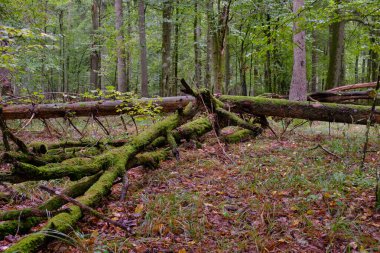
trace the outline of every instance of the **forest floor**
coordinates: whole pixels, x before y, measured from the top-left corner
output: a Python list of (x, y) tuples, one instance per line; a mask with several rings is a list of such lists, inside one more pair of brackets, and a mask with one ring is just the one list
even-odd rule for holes
[[(372, 129), (365, 171), (359, 169), (365, 130), (364, 126), (322, 123), (314, 122), (311, 126), (307, 124), (285, 133), (279, 140), (269, 131), (255, 139), (222, 147), (211, 133), (205, 136), (202, 147), (187, 143), (180, 146), (180, 161), (170, 160), (161, 163), (159, 169), (145, 173), (144, 168), (135, 168), (129, 171), (130, 184), (126, 201), (119, 202), (121, 184), (114, 185), (112, 192), (96, 209), (110, 218), (121, 221), (127, 221), (132, 228), (132, 234), (126, 235), (124, 231), (88, 215), (63, 239), (49, 244), (43, 252), (250, 252), (380, 252), (380, 214), (373, 213), (375, 200), (376, 168), (380, 168), (380, 128)], [(1, 209), (19, 208), (40, 203), (49, 196), (45, 193), (29, 189), (39, 183), (28, 183), (17, 186), (28, 194), (28, 202), (6, 204)], [(0, 242), (0, 247), (5, 247), (20, 237), (16, 235)], [(270, 121), (277, 133), (281, 132), (281, 124)], [(63, 185), (67, 182), (57, 180), (56, 184)]]

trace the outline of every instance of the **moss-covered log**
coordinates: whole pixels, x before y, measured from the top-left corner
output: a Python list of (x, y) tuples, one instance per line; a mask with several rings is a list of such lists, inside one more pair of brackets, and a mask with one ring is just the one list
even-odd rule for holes
[[(128, 162), (135, 155), (149, 145), (153, 141), (160, 136), (165, 135), (167, 131), (171, 131), (194, 116), (196, 109), (189, 105), (182, 114), (177, 113), (169, 116), (165, 119), (153, 125), (146, 130), (135, 137), (131, 140), (130, 144), (119, 148), (116, 148), (101, 155), (102, 157), (101, 161), (107, 161), (106, 163), (102, 163), (100, 167), (107, 165), (106, 169), (97, 182), (90, 187), (83, 196), (77, 198), (78, 201), (83, 204), (88, 206), (92, 206), (100, 202), (101, 198), (107, 195), (111, 188), (115, 179), (119, 176), (122, 176)], [(71, 205), (68, 213), (62, 213), (55, 216), (44, 226), (43, 231), (48, 231), (50, 228), (60, 232), (64, 232), (73, 227), (75, 223), (81, 218), (82, 213), (79, 207)], [(43, 232), (38, 232), (27, 236), (17, 243), (4, 252), (36, 252), (47, 240), (48, 236)]]
[[(30, 210), (29, 209), (25, 209), (23, 210), (11, 211), (8, 215), (12, 214), (14, 220), (1, 222), (0, 225), (0, 240), (4, 238), (4, 236), (11, 234), (13, 235), (17, 233), (22, 234), (28, 232), (31, 228), (39, 224), (44, 218), (35, 217), (31, 217), (24, 220), (19, 220), (20, 213)], [(75, 198), (85, 193), (87, 189), (91, 187), (98, 179), (102, 173), (97, 174), (83, 179), (77, 182), (66, 188), (63, 192), (67, 195)], [(65, 201), (55, 196), (51, 198), (39, 206), (38, 209), (44, 211), (52, 211), (58, 209), (66, 203)]]
[(173, 135), (176, 139), (178, 143), (181, 139), (191, 140), (189, 139), (195, 139), (199, 137), (212, 130), (212, 125), (210, 121), (207, 117), (201, 117), (182, 125), (175, 130), (173, 131)]
[[(219, 119), (223, 119), (223, 120), (228, 122), (229, 121), (234, 125), (247, 129), (251, 131), (253, 136), (256, 136), (262, 133), (263, 129), (262, 125), (257, 123), (253, 124), (240, 118), (237, 114), (230, 112), (222, 108), (217, 108), (216, 111), (218, 115)], [(226, 122), (225, 125), (229, 125)]]
[(95, 147), (91, 147), (89, 148), (69, 148), (64, 150), (60, 150), (56, 149), (51, 150), (47, 153), (39, 155), (26, 154), (13, 151), (8, 152), (4, 153), (3, 157), (3, 161), (11, 163), (19, 162), (26, 163), (37, 166), (41, 166), (46, 165), (50, 163), (59, 163), (65, 160), (76, 157), (81, 157), (79, 156), (85, 157), (99, 155), (103, 150)]
[[(286, 118), (295, 118), (319, 121), (359, 124), (366, 124), (372, 108), (366, 106), (350, 105), (343, 105), (327, 103), (298, 102), (279, 99), (270, 99), (254, 97), (226, 96), (221, 96), (219, 99), (227, 104), (230, 109), (235, 112), (242, 112), (255, 115), (268, 116), (274, 116)], [(379, 124), (380, 122), (380, 110), (376, 110), (373, 118), (373, 122)]]
[[(94, 101), (88, 102), (66, 103), (44, 104), (40, 104), (36, 105), (32, 104), (16, 105), (8, 105), (3, 107), (3, 116), (4, 120), (15, 119), (30, 119), (33, 114), (35, 119), (40, 118), (44, 119), (49, 118), (55, 118), (64, 117), (68, 115), (75, 115), (76, 117), (87, 116), (85, 117), (94, 116), (119, 115), (122, 113), (117, 109), (126, 103), (120, 100), (109, 101)], [(176, 97), (154, 98), (144, 98), (137, 101), (139, 103), (152, 103), (162, 107), (162, 111), (167, 112), (175, 112), (178, 108), (186, 106), (189, 103), (195, 101), (193, 97), (185, 96), (180, 96)], [(134, 107), (132, 103), (126, 106)]]
[(255, 136), (256, 136), (254, 132), (248, 129), (241, 129), (232, 133), (224, 135), (223, 138), (224, 141), (228, 143), (236, 143), (240, 142), (245, 141)]

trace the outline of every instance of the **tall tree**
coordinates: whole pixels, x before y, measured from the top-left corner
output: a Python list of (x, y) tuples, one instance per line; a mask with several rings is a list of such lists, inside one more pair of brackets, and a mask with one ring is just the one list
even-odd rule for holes
[(199, 87), (201, 82), (202, 77), (201, 76), (201, 69), (202, 71), (201, 64), (201, 55), (200, 44), (201, 30), (200, 21), (198, 17), (198, 1), (194, 1), (194, 25), (193, 29), (194, 37), (194, 54), (195, 74), (195, 83), (197, 87)]
[(316, 30), (313, 30), (312, 33), (312, 39), (311, 58), (311, 92), (315, 92), (317, 91), (318, 77), (317, 73), (318, 57), (317, 33)]
[(216, 93), (222, 93), (223, 90), (224, 72), (223, 66), (225, 62), (224, 59), (225, 55), (226, 37), (228, 26), (230, 11), (230, 7), (232, 0), (226, 1), (218, 1), (217, 6), (217, 16), (213, 15), (215, 20), (212, 21), (215, 25), (212, 30), (213, 35), (212, 36), (213, 55), (212, 57), (214, 81), (214, 87)]
[(126, 55), (126, 76), (127, 90), (128, 92), (131, 88), (131, 83), (132, 65), (132, 59), (131, 54), (132, 48), (130, 44), (130, 40), (132, 32), (131, 15), (131, 1), (133, 0), (127, 0), (127, 13), (128, 17), (127, 22), (127, 33), (128, 43)]
[(170, 77), (171, 55), (171, 34), (172, 26), (171, 22), (172, 8), (172, 0), (165, 0), (163, 3), (163, 7), (162, 38), (162, 64), (160, 82), (160, 96), (165, 96), (170, 95)]
[(206, 3), (206, 19), (207, 23), (206, 44), (206, 58), (205, 69), (204, 80), (204, 84), (206, 88), (211, 88), (211, 74), (210, 67), (212, 59), (212, 26), (213, 28), (212, 21), (212, 12), (213, 0), (207, 0)]
[(180, 28), (179, 15), (180, 17), (179, 4), (179, 0), (176, 0), (175, 22), (174, 29), (174, 46), (172, 58), (173, 58), (173, 84), (171, 93), (174, 97), (175, 96), (177, 95), (178, 83), (178, 70), (179, 50), (179, 37), (180, 33), (179, 32)]
[(117, 46), (116, 44), (117, 50), (117, 79), (118, 91), (123, 92), (129, 91), (128, 90), (128, 85), (126, 81), (126, 64), (125, 45), (123, 27), (123, 4), (122, 0), (115, 0), (115, 26), (117, 33), (117, 39), (116, 37)]
[[(329, 28), (329, 62), (327, 75), (326, 80), (326, 85), (325, 89), (330, 89), (339, 85), (343, 82), (342, 77), (344, 76), (342, 73), (344, 70), (343, 66), (344, 52), (345, 23), (345, 21), (338, 21), (331, 24)], [(335, 0), (336, 4), (340, 4), (342, 0)], [(338, 16), (340, 11), (337, 11)]]
[[(305, 31), (300, 29), (297, 21), (294, 21), (293, 24), (293, 71), (291, 85), (289, 95), (289, 99), (292, 100), (302, 101), (307, 99), (307, 91), (306, 68), (306, 58), (305, 35)], [(294, 14), (300, 15), (300, 9), (302, 9), (304, 5), (304, 0), (293, 0), (293, 10)]]
[(97, 33), (100, 26), (100, 17), (101, 3), (97, 0), (93, 0), (92, 7), (92, 40), (93, 40), (91, 49), (90, 64), (90, 84), (99, 89), (101, 88), (101, 79), (100, 75), (101, 61), (101, 54), (100, 52), (98, 35)]
[(145, 5), (144, 0), (139, 0), (138, 5), (139, 27), (140, 50), (140, 55), (141, 77), (141, 96), (145, 97), (149, 97), (148, 90), (148, 76), (147, 55), (146, 39), (145, 24)]

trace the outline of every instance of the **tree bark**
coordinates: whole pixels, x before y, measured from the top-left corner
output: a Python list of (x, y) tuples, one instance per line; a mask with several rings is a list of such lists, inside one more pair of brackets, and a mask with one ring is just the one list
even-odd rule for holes
[[(83, 116), (87, 117), (94, 116), (119, 115), (122, 113), (117, 111), (120, 105), (127, 106), (133, 108), (133, 104), (126, 105), (123, 101), (119, 100), (113, 101), (95, 101), (87, 102), (69, 103), (47, 104), (42, 104), (34, 105), (30, 104), (26, 105), (9, 105), (3, 107), (2, 116), (4, 120), (17, 119), (30, 119), (34, 113), (34, 119), (41, 118), (55, 118), (64, 117), (68, 115), (75, 115), (75, 117), (79, 117)], [(158, 106), (161, 106), (163, 112), (172, 112), (186, 105), (190, 102), (194, 102), (194, 98), (189, 96), (181, 96), (177, 97), (167, 97), (158, 99), (154, 98), (150, 99), (146, 98), (140, 99), (136, 102), (141, 103), (149, 103), (151, 102)]]
[(115, 28), (117, 32), (116, 44), (117, 50), (117, 81), (118, 91), (123, 92), (129, 91), (128, 90), (128, 85), (126, 75), (126, 63), (125, 44), (123, 28), (123, 4), (122, 0), (115, 0)]
[[(317, 103), (290, 101), (283, 99), (272, 99), (253, 97), (221, 96), (220, 101), (227, 103), (230, 107), (231, 111), (240, 113), (244, 112), (256, 115), (269, 116), (274, 116), (286, 118), (295, 118), (321, 121), (360, 124), (367, 124), (367, 120), (370, 114), (371, 108), (366, 106), (329, 104), (327, 103), (323, 104), (318, 102)], [(373, 123), (380, 123), (380, 111), (376, 110)]]
[(99, 0), (93, 0), (92, 9), (92, 41), (90, 60), (90, 83), (94, 88), (99, 89), (101, 88), (101, 78), (99, 72), (100, 72), (101, 64), (101, 53), (99, 47), (99, 40), (97, 37), (97, 33), (100, 26), (100, 5)]
[(201, 83), (202, 78), (201, 73), (202, 68), (201, 67), (201, 53), (200, 46), (201, 28), (198, 17), (198, 3), (199, 2), (195, 1), (194, 6), (194, 10), (195, 14), (194, 19), (194, 28), (193, 26), (194, 32), (194, 56), (195, 76), (195, 85), (198, 87), (202, 86)]
[[(218, 12), (216, 16), (217, 20), (215, 22), (217, 25), (212, 28), (212, 48), (213, 54), (212, 59), (213, 67), (214, 83), (215, 93), (222, 93), (223, 91), (224, 71), (223, 66), (224, 68), (224, 63), (226, 39), (227, 30), (228, 28), (229, 16), (231, 0), (222, 3), (218, 0)], [(211, 23), (214, 23), (212, 20)]]
[(143, 97), (147, 97), (149, 96), (148, 89), (148, 72), (147, 51), (146, 42), (145, 21), (145, 5), (144, 0), (139, 0), (138, 5), (139, 27), (140, 50), (140, 55), (141, 77), (141, 96)]
[(315, 30), (313, 30), (312, 35), (312, 39), (311, 66), (311, 92), (315, 92), (317, 91), (318, 83), (318, 50), (317, 35), (317, 31)]
[(128, 91), (129, 91), (133, 88), (131, 87), (132, 73), (132, 62), (131, 53), (132, 49), (130, 45), (130, 39), (132, 34), (131, 15), (131, 0), (128, 0), (127, 3), (127, 13), (128, 17), (127, 26), (127, 39), (128, 43), (127, 43), (126, 62), (126, 80), (127, 86), (126, 84), (127, 90)]
[[(334, 23), (330, 25), (329, 32), (329, 60), (328, 71), (326, 81), (326, 85), (325, 89), (327, 90), (335, 87), (340, 85), (344, 80), (341, 80), (342, 74), (342, 70), (344, 54), (344, 39), (345, 35), (344, 28), (345, 30), (345, 25), (344, 21), (340, 21)], [(337, 4), (341, 2), (341, 0), (337, 0)]]
[(171, 23), (172, 9), (172, 0), (165, 0), (163, 3), (163, 12), (162, 35), (162, 64), (160, 82), (160, 96), (164, 97), (170, 95), (170, 81), (171, 51), (171, 33), (172, 27)]
[(212, 61), (212, 14), (211, 16), (212, 10), (212, 4), (213, 4), (212, 0), (207, 0), (206, 3), (207, 26), (206, 43), (206, 58), (205, 69), (204, 80), (204, 84), (206, 88), (211, 89), (211, 76), (210, 65)]
[(171, 93), (175, 96), (177, 95), (178, 91), (178, 71), (179, 51), (179, 31), (180, 27), (179, 18), (180, 13), (178, 5), (179, 5), (179, 0), (177, 0), (176, 3), (176, 13), (174, 31), (174, 40), (173, 59), (173, 84), (172, 91)]
[[(305, 101), (307, 97), (307, 91), (306, 68), (306, 58), (305, 35), (305, 30), (299, 30), (299, 27), (297, 21), (294, 21), (293, 26), (293, 41), (294, 45), (293, 58), (294, 63), (293, 64), (293, 71), (291, 85), (289, 95), (289, 99), (295, 101)], [(304, 0), (293, 0), (293, 13), (299, 15), (300, 9), (302, 9), (304, 5)]]

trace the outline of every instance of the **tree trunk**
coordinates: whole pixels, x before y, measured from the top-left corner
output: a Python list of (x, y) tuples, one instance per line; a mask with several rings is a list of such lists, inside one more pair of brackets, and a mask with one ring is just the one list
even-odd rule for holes
[(312, 39), (311, 66), (311, 92), (315, 92), (317, 91), (318, 83), (318, 71), (317, 73), (318, 67), (318, 51), (317, 34), (316, 30), (313, 30), (312, 35)]
[[(55, 118), (64, 117), (68, 115), (75, 115), (76, 117), (87, 116), (93, 116), (120, 115), (122, 113), (118, 111), (118, 107), (122, 106), (127, 107), (131, 107), (133, 111), (134, 103), (126, 104), (121, 100), (108, 100), (103, 101), (95, 101), (87, 102), (67, 103), (45, 104), (38, 104), (34, 105), (30, 104), (26, 105), (10, 105), (2, 107), (2, 116), (5, 120), (14, 119), (30, 119), (34, 113), (34, 119), (41, 118)], [(137, 100), (137, 103), (153, 103), (158, 106), (161, 106), (163, 112), (172, 112), (181, 107), (188, 104), (190, 102), (194, 102), (194, 98), (187, 96), (180, 96), (176, 97), (168, 97), (157, 99), (149, 99), (145, 98)], [(127, 111), (123, 113), (129, 113)]]
[(144, 0), (139, 0), (138, 5), (139, 27), (140, 50), (140, 55), (141, 77), (141, 96), (143, 97), (147, 97), (149, 96), (148, 91), (148, 74), (147, 51), (146, 42), (145, 21), (145, 5)]
[(241, 41), (240, 52), (240, 73), (241, 91), (241, 95), (246, 96), (247, 96), (247, 92), (246, 75), (246, 64), (245, 55), (244, 44), (244, 40)]
[(355, 67), (354, 71), (355, 79), (355, 83), (358, 83), (359, 81), (359, 56), (358, 54), (355, 58)]
[(225, 89), (224, 89), (226, 94), (229, 94), (231, 77), (231, 63), (230, 44), (228, 39), (229, 29), (228, 26), (226, 31), (225, 48)]
[[(289, 95), (289, 99), (295, 101), (305, 101), (307, 97), (307, 91), (306, 68), (306, 58), (305, 35), (305, 30), (299, 30), (299, 27), (296, 21), (294, 21), (293, 26), (293, 41), (294, 45), (293, 57), (294, 62), (293, 65), (293, 71), (291, 85)], [(304, 0), (293, 0), (293, 13), (299, 15), (299, 11), (304, 5)]]
[[(286, 118), (295, 118), (319, 121), (336, 122), (344, 123), (361, 124), (366, 125), (372, 108), (365, 106), (332, 104), (326, 103), (314, 103), (308, 102), (290, 101), (283, 99), (272, 99), (253, 97), (222, 96), (218, 99), (227, 104), (231, 111), (239, 113), (248, 113), (261, 116), (274, 116)], [(380, 123), (380, 111), (378, 110), (374, 113), (373, 122), (375, 123)]]
[(97, 89), (101, 89), (101, 79), (100, 75), (101, 61), (101, 55), (99, 47), (99, 39), (97, 38), (98, 34), (97, 33), (100, 26), (100, 9), (101, 7), (98, 1), (100, 0), (93, 0), (92, 9), (92, 40), (93, 40), (91, 49), (90, 64), (90, 84), (94, 86), (93, 87)]
[(127, 91), (129, 91), (133, 88), (131, 86), (132, 74), (132, 62), (131, 53), (132, 49), (130, 45), (130, 39), (132, 34), (131, 15), (131, 0), (128, 0), (127, 3), (127, 11), (128, 15), (127, 28), (127, 33), (128, 43), (126, 57), (126, 83)]
[[(222, 93), (223, 89), (224, 73), (224, 63), (226, 39), (226, 35), (228, 27), (229, 15), (231, 0), (221, 3), (221, 1), (218, 1), (218, 14), (215, 18), (219, 19), (216, 21), (217, 25), (216, 27), (212, 27), (212, 31), (213, 35), (212, 37), (213, 55), (212, 60), (213, 64), (214, 86), (216, 93)], [(210, 22), (214, 23), (213, 21)]]
[[(264, 75), (265, 91), (271, 93), (273, 92), (272, 86), (272, 82), (271, 63), (271, 53), (270, 49), (267, 49), (266, 52), (266, 56), (264, 66)], [(271, 18), (270, 14), (266, 14), (266, 23), (267, 29), (265, 29), (265, 35), (267, 39), (267, 45), (270, 46), (271, 42), (271, 25), (270, 27)]]
[(177, 0), (176, 3), (176, 12), (174, 32), (175, 32), (174, 37), (174, 41), (173, 60), (173, 69), (174, 73), (173, 76), (173, 82), (172, 93), (175, 97), (177, 95), (178, 91), (178, 71), (179, 51), (179, 31), (180, 27), (179, 18), (180, 13), (179, 10), (179, 0)]
[(171, 54), (171, 32), (172, 28), (171, 26), (172, 4), (172, 0), (165, 0), (163, 3), (163, 12), (162, 35), (162, 64), (160, 82), (160, 96), (166, 96), (170, 95), (170, 76)]
[[(328, 71), (326, 81), (326, 85), (325, 89), (327, 90), (340, 85), (343, 80), (341, 80), (342, 74), (342, 70), (344, 54), (344, 42), (345, 32), (344, 34), (345, 25), (344, 21), (340, 21), (331, 24), (329, 30), (329, 60)], [(339, 4), (341, 0), (338, 0)]]
[(205, 67), (204, 84), (206, 88), (211, 89), (211, 73), (210, 66), (212, 59), (212, 14), (211, 16), (212, 10), (212, 4), (213, 4), (212, 0), (207, 0), (206, 4), (207, 20), (207, 24), (206, 45), (206, 60)]
[(202, 78), (201, 73), (201, 53), (200, 46), (201, 28), (198, 17), (198, 3), (199, 2), (195, 1), (194, 6), (194, 10), (195, 14), (194, 19), (194, 28), (193, 26), (194, 32), (194, 51), (195, 81), (195, 85), (198, 87), (202, 86), (201, 83)]
[(123, 27), (123, 5), (122, 0), (115, 0), (115, 28), (117, 32), (116, 44), (117, 50), (117, 83), (118, 91), (123, 92), (129, 91), (128, 90), (128, 85), (126, 75), (126, 64), (125, 45)]

